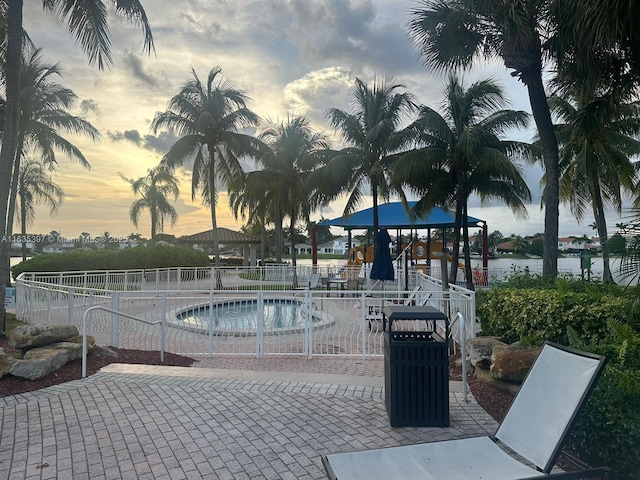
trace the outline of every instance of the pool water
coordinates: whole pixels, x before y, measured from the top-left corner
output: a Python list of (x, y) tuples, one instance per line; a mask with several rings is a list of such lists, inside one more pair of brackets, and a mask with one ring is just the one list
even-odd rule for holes
[[(208, 329), (210, 315), (212, 318), (214, 330), (235, 331), (255, 331), (257, 326), (258, 302), (254, 301), (243, 301), (218, 303), (214, 304), (212, 313), (209, 305), (202, 305), (185, 310), (177, 314), (177, 319), (186, 325), (192, 327), (200, 328), (204, 330)], [(304, 328), (306, 321), (304, 307), (297, 301), (285, 299), (266, 299), (264, 303), (264, 330), (289, 329)], [(312, 317), (315, 323), (317, 317)]]

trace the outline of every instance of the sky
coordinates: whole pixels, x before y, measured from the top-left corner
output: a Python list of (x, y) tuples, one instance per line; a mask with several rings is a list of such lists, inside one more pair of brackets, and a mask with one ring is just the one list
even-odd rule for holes
[[(91, 166), (89, 171), (59, 154), (59, 168), (53, 179), (65, 190), (65, 200), (54, 217), (45, 206), (38, 207), (36, 221), (29, 231), (35, 233), (57, 232), (64, 238), (74, 238), (85, 232), (97, 237), (108, 231), (113, 237), (137, 233), (150, 237), (149, 215), (144, 211), (136, 228), (129, 219), (129, 207), (137, 198), (122, 176), (133, 180), (143, 176), (157, 164), (177, 138), (167, 131), (152, 132), (149, 127), (155, 115), (167, 109), (168, 101), (195, 72), (203, 82), (212, 68), (221, 66), (221, 79), (230, 81), (249, 95), (249, 108), (263, 118), (278, 121), (290, 114), (308, 116), (314, 128), (330, 136), (333, 147), (339, 147), (341, 140), (323, 118), (327, 108), (351, 109), (351, 92), (356, 77), (368, 83), (376, 77), (397, 80), (423, 104), (439, 108), (446, 76), (426, 70), (408, 35), (406, 27), (410, 9), (419, 4), (412, 1), (384, 0), (171, 0), (142, 0), (153, 32), (155, 52), (149, 55), (143, 52), (143, 32), (109, 12), (113, 66), (102, 71), (88, 64), (86, 55), (54, 17), (42, 10), (40, 1), (29, 1), (24, 4), (24, 26), (48, 64), (58, 63), (63, 74), (58, 83), (74, 91), (79, 99), (69, 112), (89, 120), (102, 134), (98, 144), (82, 137), (66, 136), (83, 151)], [(489, 231), (499, 230), (504, 235), (527, 235), (544, 231), (544, 213), (540, 207), (540, 167), (523, 165), (523, 172), (534, 197), (528, 208), (528, 219), (515, 218), (509, 209), (496, 203), (481, 206), (478, 199), (471, 199), (469, 214), (488, 221)], [(174, 205), (180, 217), (174, 227), (166, 223), (164, 232), (178, 236), (211, 229), (210, 209), (191, 197), (191, 172), (186, 169), (179, 171), (180, 195)], [(464, 75), (465, 85), (490, 76), (501, 82), (513, 109), (530, 111), (526, 89), (497, 61), (483, 64)], [(594, 235), (589, 215), (579, 225), (566, 207), (561, 209), (560, 236)], [(239, 230), (242, 223), (230, 214), (224, 189), (218, 200), (217, 219), (220, 226)], [(313, 220), (342, 216), (344, 201), (338, 201), (313, 214)], [(533, 129), (513, 133), (512, 139), (531, 141)], [(608, 215), (610, 230), (614, 230), (617, 214)], [(370, 208), (372, 198), (364, 198), (361, 208)], [(256, 168), (252, 161), (246, 161), (246, 170)]]

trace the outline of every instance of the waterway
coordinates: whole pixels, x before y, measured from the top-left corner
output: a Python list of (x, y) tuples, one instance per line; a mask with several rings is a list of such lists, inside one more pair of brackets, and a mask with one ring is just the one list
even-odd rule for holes
[[(500, 258), (488, 260), (488, 268), (491, 275), (500, 278), (514, 271), (524, 272), (527, 268), (531, 274), (542, 272), (542, 258), (510, 258), (507, 256), (501, 256)], [(558, 272), (577, 276), (581, 276), (583, 272), (581, 269), (581, 261), (579, 256), (571, 256), (558, 258)], [(593, 256), (590, 260), (591, 266), (591, 270), (590, 274), (592, 278), (602, 278), (603, 266), (602, 257), (598, 256)], [(620, 262), (618, 258), (611, 259), (611, 268), (615, 281), (620, 284), (625, 283), (619, 274), (619, 268)], [(340, 266), (345, 265), (346, 261), (333, 259), (329, 260), (319, 259), (318, 264), (322, 266)], [(472, 268), (482, 268), (482, 258), (472, 258)], [(311, 259), (302, 259), (297, 262), (300, 265), (311, 265)], [(586, 279), (589, 273), (585, 270), (584, 273)]]

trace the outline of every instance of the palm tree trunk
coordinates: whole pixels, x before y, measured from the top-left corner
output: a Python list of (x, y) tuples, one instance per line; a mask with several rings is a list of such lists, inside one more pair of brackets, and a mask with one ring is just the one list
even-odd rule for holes
[(264, 221), (261, 217), (260, 222), (260, 227), (261, 225), (260, 234), (261, 243), (260, 246), (260, 255), (262, 266), (265, 267), (266, 251), (266, 235)]
[(374, 237), (377, 233), (379, 228), (378, 203), (378, 187), (377, 182), (373, 181), (371, 186), (372, 190), (373, 202), (373, 233)]
[[(214, 260), (216, 289), (221, 290), (223, 286), (221, 278), (221, 270), (219, 250), (219, 238), (217, 228), (216, 208), (215, 181), (215, 162), (214, 155), (210, 152), (209, 165), (209, 176), (208, 180), (209, 184), (209, 202), (211, 211), (212, 229), (212, 236)], [(209, 152), (215, 151), (210, 148), (209, 147)]]
[(156, 209), (152, 206), (150, 206), (151, 212), (150, 211), (151, 221), (151, 242), (154, 243), (156, 238), (157, 232), (156, 226), (157, 224), (157, 213)]
[(552, 281), (557, 277), (558, 243), (559, 229), (559, 162), (558, 145), (542, 79), (541, 70), (532, 70), (523, 72), (522, 78), (527, 87), (533, 115), (538, 131), (542, 147), (546, 182), (544, 193), (545, 212), (543, 250), (543, 277)]
[[(6, 236), (8, 205), (13, 163), (16, 151), (19, 126), (20, 106), (20, 80), (22, 39), (23, 35), (22, 18), (23, 0), (9, 0), (7, 8), (7, 46), (5, 64), (5, 81), (6, 105), (2, 144), (0, 151), (0, 232)], [(4, 333), (6, 326), (6, 311), (4, 306), (5, 296), (5, 285), (10, 284), (10, 265), (9, 250), (11, 241), (0, 241), (0, 333)]]
[(21, 198), (20, 206), (21, 216), (21, 223), (22, 245), (22, 260), (26, 262), (26, 257), (27, 249), (26, 244), (27, 216), (26, 205), (24, 201), (24, 192), (21, 192), (20, 198)]
[(292, 265), (293, 273), (292, 271), (293, 277), (293, 288), (298, 288), (298, 281), (296, 264), (297, 262), (295, 246), (295, 215), (290, 211), (290, 225), (289, 229), (291, 249), (291, 257)]
[(599, 187), (594, 186), (592, 194), (593, 200), (593, 207), (594, 217), (597, 228), (602, 251), (603, 265), (603, 283), (613, 283), (613, 278), (611, 274), (608, 241), (608, 235), (601, 194)]
[(7, 236), (12, 236), (13, 230), (13, 224), (15, 217), (16, 200), (17, 196), (20, 174), (21, 154), (24, 142), (24, 133), (21, 128), (19, 132), (19, 137), (16, 148), (16, 155), (14, 160), (9, 202), (8, 206), (7, 223)]
[(468, 224), (468, 210), (467, 203), (465, 200), (463, 207), (462, 223), (463, 231), (463, 250), (465, 270), (466, 287), (470, 290), (475, 290), (474, 286), (471, 266), (470, 249), (469, 241)]
[(274, 214), (274, 236), (276, 255), (276, 263), (282, 263), (283, 240), (282, 227), (282, 215), (280, 206), (276, 204)]
[[(459, 257), (460, 232), (463, 222), (463, 216), (464, 196), (463, 192), (464, 184), (464, 179), (462, 176), (462, 170), (458, 169), (457, 177), (456, 198), (456, 209), (454, 223), (453, 243), (452, 262), (450, 269), (450, 281), (456, 282)], [(447, 245), (443, 245), (443, 252), (446, 246)]]

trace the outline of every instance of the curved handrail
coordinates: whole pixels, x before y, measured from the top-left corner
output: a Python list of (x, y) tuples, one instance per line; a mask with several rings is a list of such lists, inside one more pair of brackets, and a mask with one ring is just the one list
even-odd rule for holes
[[(163, 321), (157, 321), (151, 322), (138, 317), (121, 312), (113, 309), (98, 305), (87, 308), (83, 315), (82, 330), (83, 341), (82, 362), (82, 378), (86, 378), (86, 371), (88, 347), (87, 342), (86, 326), (87, 320), (90, 314), (97, 310), (100, 310), (147, 324), (152, 325), (163, 324)], [(165, 329), (161, 327), (161, 348), (160, 352), (161, 358), (161, 362), (164, 363), (165, 341)]]

